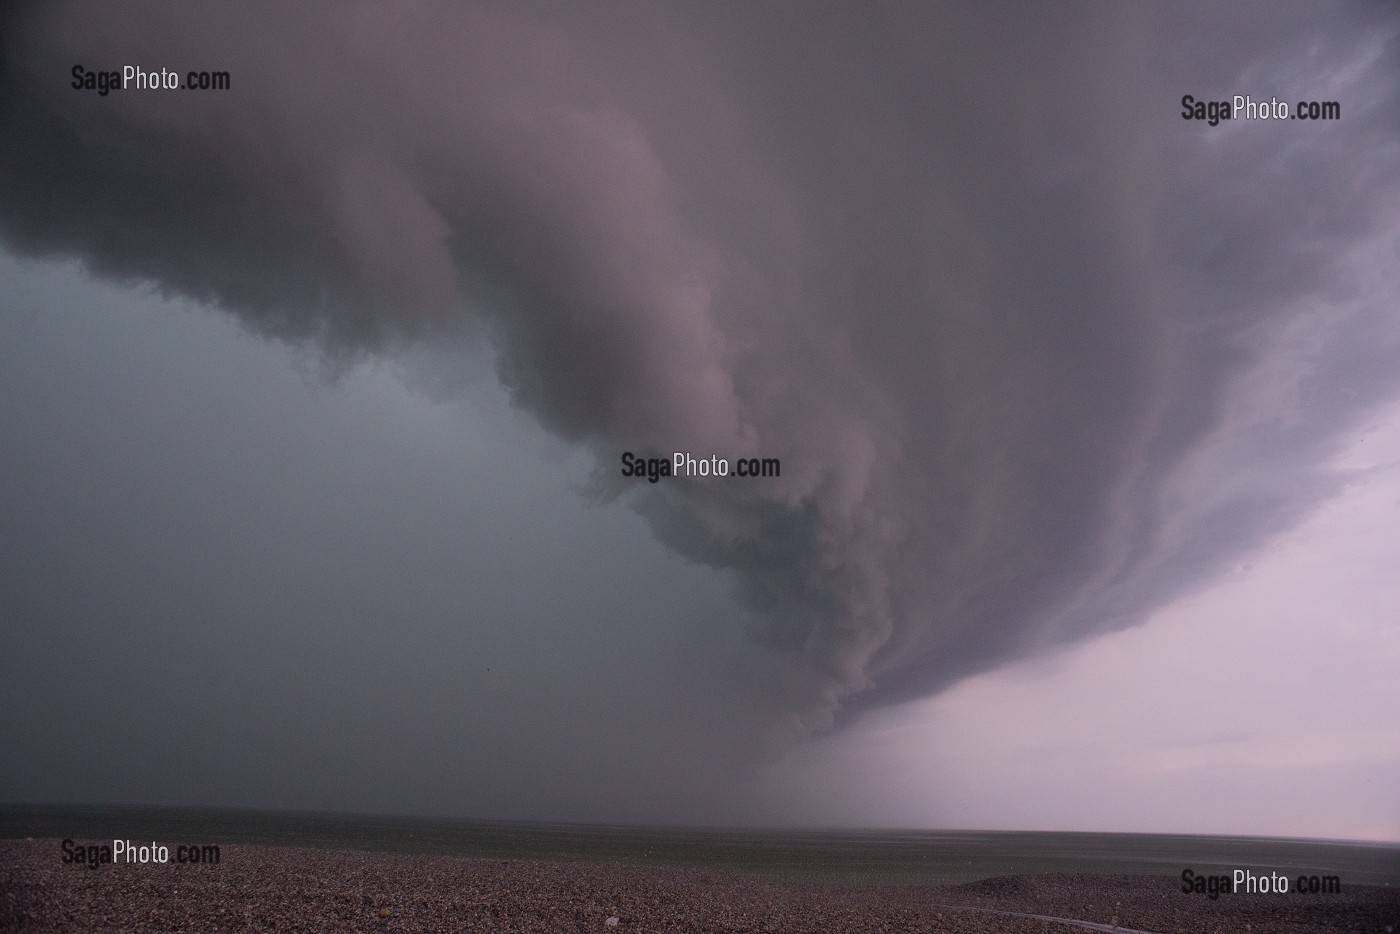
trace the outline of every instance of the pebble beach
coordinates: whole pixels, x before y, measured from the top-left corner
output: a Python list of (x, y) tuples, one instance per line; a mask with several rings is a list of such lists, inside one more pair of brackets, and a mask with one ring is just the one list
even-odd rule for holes
[[(224, 845), (218, 865), (102, 865), (95, 868), (63, 864), (59, 840), (0, 841), (0, 931), (545, 932), (950, 932), (1066, 932), (1109, 929), (1157, 934), (1236, 932), (1400, 932), (1400, 891), (1355, 885), (1338, 895), (1233, 896), (1214, 899), (1181, 893), (1179, 880), (1162, 876), (1052, 874), (1000, 877), (950, 887), (778, 881), (712, 869), (577, 861), (560, 862), (246, 845)], [(1034, 914), (1109, 926), (1082, 927), (1010, 913)]]

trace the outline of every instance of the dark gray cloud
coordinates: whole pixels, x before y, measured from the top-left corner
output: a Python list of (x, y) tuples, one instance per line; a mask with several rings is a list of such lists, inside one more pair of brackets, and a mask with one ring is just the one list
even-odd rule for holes
[[(1042, 646), (1124, 625), (1313, 506), (1329, 489), (1314, 469), (1340, 431), (1397, 391), (1389, 310), (1400, 143), (1397, 18), (1388, 6), (1332, 5), (1217, 11), (1202, 7), (839, 6), (298, 6), (243, 4), (219, 9), (59, 4), (11, 16), (0, 100), (0, 236), (16, 254), (79, 258), (94, 274), (195, 298), (233, 313), (253, 331), (350, 358), (485, 341), (515, 402), (554, 434), (596, 456), (595, 494), (629, 496), (662, 541), (688, 558), (733, 573), (751, 649), (739, 661), (750, 694), (792, 734), (827, 726), (839, 712), (916, 696)], [(782, 457), (781, 480), (624, 486), (615, 469), (621, 450)], [(1180, 119), (1182, 95), (1340, 99), (1342, 122), (1206, 126)], [(72, 66), (229, 70), (230, 93), (81, 93), (68, 88)], [(1328, 340), (1308, 343), (1285, 378), (1269, 383), (1267, 362), (1312, 322)], [(1272, 390), (1287, 396), (1275, 420), (1257, 416)]]
[(13, 752), (0, 779), (0, 799), (91, 800), (463, 814), (523, 818), (694, 820), (722, 812), (751, 721), (715, 677), (728, 669), (711, 635), (726, 606), (722, 580), (651, 545), (645, 524), (625, 509), (596, 509), (569, 486), (587, 473), (587, 457), (543, 436), (481, 384), (448, 403), (429, 403), (400, 384), (389, 366), (371, 361), (321, 380), (314, 358), (298, 373), (298, 352), (240, 332), (231, 318), (81, 277), (69, 264), (36, 264), (0, 258), (0, 433), (7, 451), (0, 468), (0, 741)]

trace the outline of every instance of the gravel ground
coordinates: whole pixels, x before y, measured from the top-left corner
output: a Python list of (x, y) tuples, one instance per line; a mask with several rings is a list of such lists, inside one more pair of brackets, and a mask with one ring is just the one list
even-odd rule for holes
[(60, 841), (0, 841), (0, 929), (31, 931), (238, 931), (761, 932), (1074, 932), (1080, 928), (965, 909), (972, 907), (1067, 917), (1161, 934), (1217, 932), (1400, 931), (1400, 891), (1357, 886), (1338, 896), (1227, 896), (1216, 900), (1180, 893), (1177, 880), (1160, 877), (1088, 875), (1011, 876), (951, 887), (820, 884), (770, 881), (708, 869), (596, 863), (487, 860), (466, 857), (228, 845), (221, 848), (219, 865), (103, 865), (95, 869), (61, 863)]

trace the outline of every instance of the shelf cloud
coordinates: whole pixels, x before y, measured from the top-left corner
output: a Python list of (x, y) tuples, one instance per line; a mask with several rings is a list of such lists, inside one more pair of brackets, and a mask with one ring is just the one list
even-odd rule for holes
[[(93, 275), (191, 298), (235, 316), (249, 331), (345, 360), (485, 345), (514, 403), (553, 435), (587, 450), (597, 463), (589, 495), (626, 500), (671, 550), (732, 577), (746, 646), (736, 674), (779, 736), (802, 737), (868, 708), (932, 694), (976, 672), (1137, 621), (1305, 514), (1336, 489), (1336, 475), (1319, 470), (1339, 439), (1400, 390), (1395, 319), (1400, 161), (1400, 21), (1386, 5), (1264, 5), (1254, 8), (898, 4), (886, 7), (614, 4), (226, 4), (216, 7), (70, 2), (16, 8), (6, 26), (0, 126), (0, 239), (15, 255), (77, 258)], [(621, 452), (781, 459), (781, 476), (634, 483), (617, 469)], [(1184, 97), (1339, 101), (1342, 119), (1197, 122), (1181, 115)], [(227, 72), (228, 90), (75, 89), (75, 65), (85, 72)]]

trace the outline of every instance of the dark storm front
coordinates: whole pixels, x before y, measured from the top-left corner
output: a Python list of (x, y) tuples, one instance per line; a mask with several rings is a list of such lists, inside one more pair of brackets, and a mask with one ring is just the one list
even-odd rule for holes
[(621, 472), (624, 477), (644, 479), (656, 484), (663, 478), (681, 477), (692, 478), (731, 477), (756, 478), (775, 478), (781, 476), (780, 458), (737, 458), (732, 462), (717, 455), (697, 457), (688, 452), (676, 452), (669, 458), (639, 456), (630, 451), (621, 454)]

